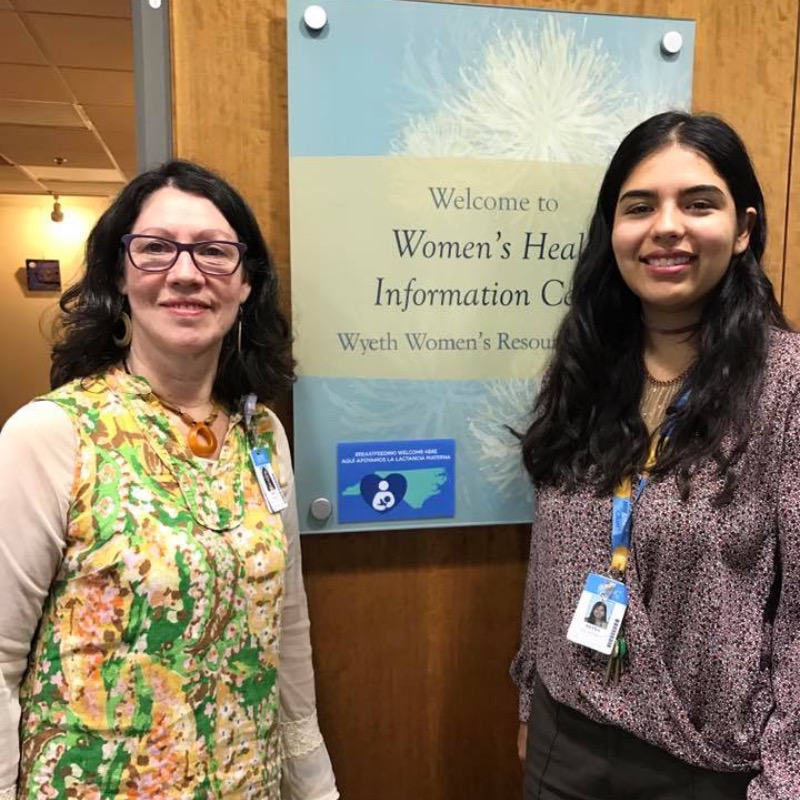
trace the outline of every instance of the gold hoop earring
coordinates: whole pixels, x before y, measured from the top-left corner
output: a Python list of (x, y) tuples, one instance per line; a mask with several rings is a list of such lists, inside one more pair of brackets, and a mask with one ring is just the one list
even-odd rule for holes
[(114, 328), (118, 330), (118, 326), (122, 325), (122, 335), (118, 335), (112, 331), (112, 340), (115, 346), (121, 349), (126, 348), (130, 345), (132, 338), (132, 323), (128, 312), (122, 311), (118, 317), (114, 324)]
[(237, 351), (240, 357), (242, 354), (242, 312), (240, 307), (238, 319), (237, 338)]

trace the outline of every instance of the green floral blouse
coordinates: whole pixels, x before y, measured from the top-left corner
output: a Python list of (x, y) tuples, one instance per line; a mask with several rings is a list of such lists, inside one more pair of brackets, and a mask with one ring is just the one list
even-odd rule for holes
[[(286, 545), (281, 519), (266, 508), (249, 461), (249, 444), (238, 415), (233, 417), (217, 462), (194, 459), (145, 380), (114, 369), (101, 378), (70, 383), (45, 397), (65, 408), (75, 424), (79, 445), (63, 560), (47, 601), (20, 697), (22, 708), (19, 798), (200, 800), (206, 798), (279, 798), (280, 776), (277, 669)], [(275, 452), (271, 416), (262, 408), (252, 422), (255, 441)]]

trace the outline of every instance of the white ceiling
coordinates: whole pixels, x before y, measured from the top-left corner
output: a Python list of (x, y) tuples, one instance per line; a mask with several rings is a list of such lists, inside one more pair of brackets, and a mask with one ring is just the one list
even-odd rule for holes
[(133, 59), (133, 40), (130, 0), (0, 0), (0, 194), (114, 195), (136, 171)]

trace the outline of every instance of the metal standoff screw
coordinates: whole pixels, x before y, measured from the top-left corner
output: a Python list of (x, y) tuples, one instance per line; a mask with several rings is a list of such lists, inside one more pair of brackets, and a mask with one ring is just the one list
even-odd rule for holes
[(677, 31), (668, 31), (662, 38), (661, 43), (661, 50), (666, 55), (675, 55), (679, 53), (683, 45), (683, 39), (681, 34)]
[(324, 8), (319, 5), (310, 5), (305, 10), (303, 14), (303, 20), (308, 29), (312, 31), (319, 31), (323, 29), (327, 23), (327, 14)]
[(332, 512), (332, 505), (329, 499), (323, 497), (319, 497), (312, 501), (310, 507), (310, 511), (313, 518), (320, 521), (328, 520)]

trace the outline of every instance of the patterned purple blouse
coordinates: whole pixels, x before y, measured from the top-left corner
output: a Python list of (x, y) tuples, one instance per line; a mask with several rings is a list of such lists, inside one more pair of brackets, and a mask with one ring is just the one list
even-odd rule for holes
[(632, 559), (627, 573), (631, 599), (624, 626), (630, 649), (629, 668), (618, 685), (605, 685), (606, 657), (566, 640), (566, 632), (588, 572), (605, 572), (609, 561), (611, 497), (598, 498), (588, 486), (570, 493), (549, 487), (538, 490), (520, 649), (512, 665), (512, 676), (521, 690), (520, 717), (527, 720), (533, 676), (537, 671), (554, 698), (597, 721), (616, 725), (690, 763), (720, 771), (761, 770), (748, 789), (748, 800), (798, 800), (800, 796), (800, 334), (777, 332), (772, 335), (763, 391), (754, 414), (754, 431), (740, 465), (740, 486), (731, 504), (716, 509), (711, 503), (723, 484), (711, 463), (695, 472), (689, 502), (680, 501), (674, 476), (651, 481), (634, 510)]

